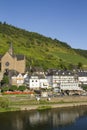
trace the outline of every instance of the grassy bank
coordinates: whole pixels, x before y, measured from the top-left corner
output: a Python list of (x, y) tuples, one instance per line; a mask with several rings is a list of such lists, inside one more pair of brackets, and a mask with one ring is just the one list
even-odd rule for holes
[(38, 110), (49, 109), (59, 107), (71, 107), (78, 106), (87, 105), (87, 96), (67, 96), (61, 97), (51, 98), (50, 102), (49, 100), (48, 102), (47, 98), (42, 98), (38, 101), (33, 97), (28, 96), (30, 95), (21, 96), (23, 95), (4, 95), (0, 97), (0, 112), (11, 111), (23, 110), (27, 110), (38, 109)]
[(45, 110), (53, 108), (50, 106), (45, 106), (47, 105), (43, 106), (40, 106), (36, 109), (39, 110)]
[(16, 108), (12, 108), (8, 107), (9, 108), (0, 108), (0, 112), (4, 112), (15, 111), (20, 111), (20, 109), (15, 107)]

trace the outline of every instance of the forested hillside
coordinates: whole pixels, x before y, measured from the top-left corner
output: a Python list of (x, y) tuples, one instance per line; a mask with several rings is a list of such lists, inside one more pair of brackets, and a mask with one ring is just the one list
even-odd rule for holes
[(70, 69), (74, 66), (76, 66), (80, 65), (80, 67), (87, 67), (87, 58), (82, 53), (78, 53), (73, 49), (66, 43), (59, 41), (60, 40), (50, 38), (34, 32), (30, 32), (23, 29), (18, 28), (11, 25), (8, 25), (5, 21), (4, 23), (0, 22), (0, 54), (4, 54), (8, 49), (10, 45), (11, 41), (13, 44), (15, 54), (23, 54), (26, 56), (27, 62), (27, 66), (37, 66), (41, 67), (45, 69), (50, 68), (57, 68), (66, 69), (66, 68)]
[(76, 52), (77, 53), (82, 56), (86, 58), (87, 58), (87, 50), (78, 49), (74, 49)]

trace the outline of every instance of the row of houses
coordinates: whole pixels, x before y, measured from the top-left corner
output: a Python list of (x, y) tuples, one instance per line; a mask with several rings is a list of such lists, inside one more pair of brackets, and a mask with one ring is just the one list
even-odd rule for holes
[(30, 75), (29, 73), (23, 74), (20, 73), (16, 75), (13, 75), (11, 78), (11, 83), (12, 85), (16, 85), (19, 86), (24, 84), (31, 89), (49, 88), (58, 88), (60, 90), (77, 90), (81, 91), (82, 90), (81, 85), (83, 84), (87, 84), (87, 71), (82, 71), (80, 70), (76, 72), (65, 70), (67, 71), (63, 70), (56, 70), (52, 69), (54, 70), (50, 70), (46, 72), (38, 72), (40, 71), (34, 72)]
[(19, 86), (24, 84), (31, 89), (35, 89), (44, 88), (48, 88), (49, 86), (49, 84), (47, 78), (43, 75), (33, 75), (29, 76), (28, 74), (21, 75), (23, 74), (18, 74), (16, 77), (15, 75), (11, 77), (11, 83), (12, 85), (16, 85)]
[(26, 60), (24, 55), (15, 55), (12, 43), (11, 42), (9, 49), (4, 55), (0, 55), (0, 81), (2, 80), (4, 73), (10, 73), (8, 74), (9, 78), (9, 82), (11, 85), (15, 85), (19, 86), (21, 85), (25, 85), (31, 89), (48, 88), (59, 88), (59, 90), (80, 90), (82, 89), (78, 86), (82, 84), (87, 84), (87, 72), (85, 71), (74, 71), (62, 70), (50, 69), (45, 72), (41, 69), (40, 68), (36, 69), (34, 68), (32, 72), (33, 73), (29, 73), (23, 74), (26, 70)]
[(11, 42), (9, 49), (4, 55), (0, 55), (0, 81), (2, 80), (3, 76), (3, 74), (8, 72), (9, 74), (8, 73), (9, 78), (9, 82), (11, 85), (15, 85), (19, 86), (21, 85), (25, 85), (31, 89), (50, 88), (58, 88), (60, 90), (80, 90), (82, 89), (78, 86), (82, 84), (87, 84), (87, 72), (85, 71), (79, 71), (75, 72), (75, 71), (62, 70), (50, 69), (45, 72), (41, 69), (40, 68), (36, 69), (34, 68), (32, 72), (33, 73), (29, 73), (23, 74), (26, 70), (26, 60), (24, 55), (15, 55), (14, 52), (12, 43)]

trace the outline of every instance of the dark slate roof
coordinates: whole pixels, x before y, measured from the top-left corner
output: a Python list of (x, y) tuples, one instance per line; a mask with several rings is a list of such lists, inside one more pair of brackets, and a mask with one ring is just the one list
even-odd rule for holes
[(45, 75), (41, 74), (34, 74), (34, 73), (29, 77), (36, 76), (40, 79), (45, 79)]
[(44, 72), (43, 68), (39, 67), (33, 67), (32, 70), (34, 72)]
[(87, 71), (81, 71), (77, 72), (77, 75), (80, 77), (87, 77)]
[(61, 75), (66, 76), (73, 76), (75, 74), (71, 71), (67, 70), (55, 70), (54, 72), (54, 70), (50, 72), (49, 71), (47, 75), (56, 75), (54, 76), (58, 75), (63, 76)]
[(17, 59), (18, 60), (24, 60), (25, 56), (24, 58), (24, 55), (16, 55)]
[(15, 70), (9, 70), (9, 76), (11, 77), (15, 75), (16, 76), (20, 73)]

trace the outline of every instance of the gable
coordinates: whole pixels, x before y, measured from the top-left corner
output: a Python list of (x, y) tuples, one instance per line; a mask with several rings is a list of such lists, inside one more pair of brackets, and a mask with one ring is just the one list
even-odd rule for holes
[(2, 56), (1, 61), (6, 60), (13, 60), (13, 57), (7, 52)]

